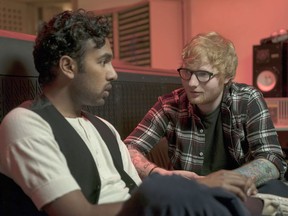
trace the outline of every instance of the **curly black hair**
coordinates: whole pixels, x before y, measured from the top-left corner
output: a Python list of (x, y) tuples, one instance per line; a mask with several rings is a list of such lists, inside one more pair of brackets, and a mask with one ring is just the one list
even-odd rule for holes
[(92, 12), (80, 9), (75, 11), (65, 11), (52, 18), (48, 23), (44, 23), (36, 38), (33, 53), (35, 67), (39, 74), (39, 83), (43, 85), (53, 81), (56, 75), (54, 69), (58, 64), (60, 59), (63, 55), (67, 55), (74, 59), (80, 64), (85, 51), (85, 42), (90, 39), (93, 39), (98, 49), (105, 45), (105, 40), (108, 36), (110, 32), (110, 24), (109, 19), (103, 16), (97, 16)]

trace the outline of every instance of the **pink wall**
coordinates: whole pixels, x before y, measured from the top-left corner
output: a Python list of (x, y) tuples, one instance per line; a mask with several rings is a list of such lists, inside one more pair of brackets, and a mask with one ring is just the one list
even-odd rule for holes
[[(183, 45), (194, 35), (201, 32), (213, 31), (217, 31), (233, 41), (236, 47), (239, 59), (239, 65), (235, 81), (252, 84), (253, 75), (252, 66), (253, 61), (252, 56), (252, 46), (259, 44), (260, 39), (270, 36), (272, 32), (277, 31), (281, 28), (288, 29), (288, 0), (93, 0), (78, 0), (78, 6), (91, 9), (93, 8), (102, 9), (118, 6), (126, 6), (130, 4), (149, 1), (155, 5), (163, 5), (152, 10), (153, 19), (152, 30), (152, 47), (153, 57), (152, 61), (153, 67), (165, 69), (171, 69), (177, 67), (180, 62), (180, 53)], [(163, 32), (167, 32), (168, 29), (170, 33), (163, 36)], [(171, 9), (171, 5), (176, 6)], [(170, 22), (173, 25), (169, 26)]]
[(183, 45), (182, 6), (180, 1), (170, 0), (151, 0), (150, 3), (150, 27), (151, 49), (151, 61), (153, 68), (159, 68), (170, 69), (175, 71), (175, 75), (179, 75), (176, 70), (181, 64), (181, 60), (180, 55)]
[(142, 2), (147, 0), (72, 0), (73, 4), (74, 7), (87, 9), (88, 10), (100, 10), (104, 9), (117, 7), (122, 6), (126, 6), (132, 4)]
[(253, 64), (252, 54), (252, 46), (259, 44), (260, 39), (270, 36), (271, 32), (277, 31), (281, 28), (288, 29), (288, 0), (243, 0), (239, 1), (225, 0), (191, 0), (190, 11), (192, 15), (191, 26), (191, 33), (196, 34), (200, 32), (212, 31), (217, 31), (233, 41), (236, 47), (239, 59), (239, 66), (237, 72), (236, 81), (252, 84), (252, 80), (253, 72), (252, 68)]

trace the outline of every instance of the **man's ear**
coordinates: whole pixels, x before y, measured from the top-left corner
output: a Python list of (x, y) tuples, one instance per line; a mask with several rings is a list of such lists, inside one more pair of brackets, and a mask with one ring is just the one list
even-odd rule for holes
[(232, 80), (232, 78), (230, 77), (228, 78), (224, 78), (224, 83), (225, 85), (231, 82)]
[(63, 74), (64, 75), (71, 79), (73, 79), (75, 75), (77, 66), (76, 62), (69, 56), (65, 55), (61, 57), (59, 61), (59, 66)]

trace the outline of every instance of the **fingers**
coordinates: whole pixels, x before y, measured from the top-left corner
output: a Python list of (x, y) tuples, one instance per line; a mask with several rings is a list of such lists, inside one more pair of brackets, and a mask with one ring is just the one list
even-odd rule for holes
[(190, 179), (194, 179), (198, 182), (210, 187), (220, 187), (233, 193), (237, 195), (241, 200), (245, 201), (248, 195), (249, 196), (257, 193), (257, 191), (256, 187), (254, 183), (254, 179), (250, 178), (247, 177), (234, 171), (222, 170), (212, 173), (206, 176), (200, 176), (195, 173), (187, 171), (179, 170), (172, 170), (170, 174), (174, 173), (172, 174), (180, 175), (185, 178)]
[(247, 196), (251, 196), (253, 194), (257, 193), (257, 190), (255, 185), (252, 179), (251, 178), (243, 177), (239, 178), (241, 179), (234, 179), (231, 181), (225, 181), (225, 183), (223, 186), (223, 188), (237, 195), (241, 200), (246, 201), (247, 197)]
[[(236, 186), (240, 188), (246, 195), (246, 196), (250, 196), (256, 194), (257, 192), (257, 190), (254, 179), (252, 178), (247, 177), (238, 173), (236, 173), (232, 171), (231, 175), (227, 176), (225, 177), (230, 177), (228, 178), (232, 181), (231, 184)], [(236, 174), (233, 174), (234, 173)]]
[(257, 190), (255, 183), (254, 184), (255, 180), (252, 178), (247, 178), (246, 184), (244, 190), (246, 191), (246, 195), (249, 196), (257, 194), (258, 191)]
[(238, 173), (237, 179), (234, 179), (232, 180), (236, 182), (232, 183), (238, 186), (244, 191), (247, 196), (250, 196), (256, 194), (258, 192), (256, 187), (254, 178), (247, 177), (243, 175), (239, 174)]
[(246, 201), (247, 197), (245, 192), (239, 187), (231, 184), (226, 184), (222, 186), (223, 189), (228, 190), (228, 191), (233, 193), (239, 197), (242, 201)]
[[(257, 193), (257, 190), (253, 179), (240, 174), (233, 171), (221, 170), (214, 173), (208, 175), (204, 181), (204, 184), (209, 185), (207, 186), (219, 187), (223, 188), (235, 194), (244, 201), (246, 200), (247, 196)], [(203, 181), (200, 178), (199, 181)]]

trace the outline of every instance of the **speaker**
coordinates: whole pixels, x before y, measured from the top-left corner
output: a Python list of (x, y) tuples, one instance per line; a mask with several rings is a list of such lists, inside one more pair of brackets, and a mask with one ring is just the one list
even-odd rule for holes
[(253, 85), (257, 88), (263, 93), (264, 97), (284, 97), (288, 96), (287, 77), (288, 79), (287, 68), (287, 42), (283, 43), (270, 43), (259, 45), (253, 46)]

